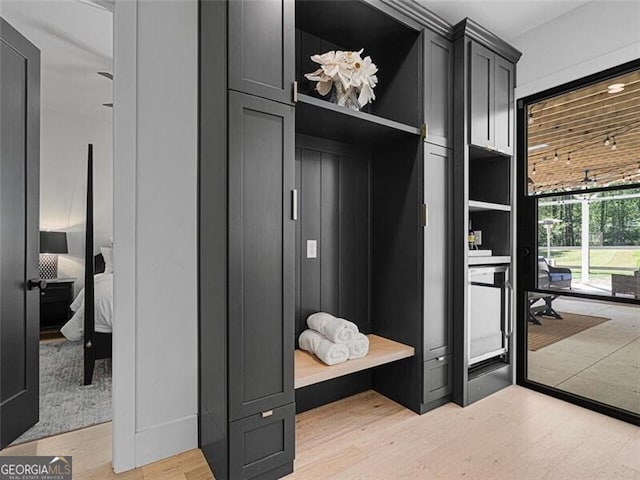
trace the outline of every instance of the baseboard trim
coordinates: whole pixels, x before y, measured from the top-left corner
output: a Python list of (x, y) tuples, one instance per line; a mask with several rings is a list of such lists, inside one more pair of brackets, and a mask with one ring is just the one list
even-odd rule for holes
[(136, 467), (143, 466), (198, 447), (198, 426), (197, 415), (186, 417), (169, 423), (150, 428), (141, 432), (137, 432), (135, 436), (136, 452)]

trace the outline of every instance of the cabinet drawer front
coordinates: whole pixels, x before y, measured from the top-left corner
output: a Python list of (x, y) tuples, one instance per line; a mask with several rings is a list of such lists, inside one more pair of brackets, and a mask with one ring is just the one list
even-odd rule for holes
[(450, 355), (435, 358), (424, 363), (423, 403), (427, 403), (441, 398), (451, 393), (451, 378), (452, 380), (451, 370)]
[(52, 302), (57, 302), (61, 301), (65, 302), (71, 300), (71, 295), (70, 288), (67, 286), (54, 285), (50, 284), (44, 289), (40, 290), (40, 294), (41, 302), (45, 303)]
[(292, 218), (292, 192), (294, 188), (293, 107), (233, 92), (229, 95), (229, 294), (229, 411), (231, 420), (241, 419), (256, 413), (293, 402), (294, 302), (295, 285), (294, 256), (294, 222)]
[(293, 461), (295, 452), (295, 403), (275, 409), (230, 423), (230, 479), (250, 479), (259, 476)]

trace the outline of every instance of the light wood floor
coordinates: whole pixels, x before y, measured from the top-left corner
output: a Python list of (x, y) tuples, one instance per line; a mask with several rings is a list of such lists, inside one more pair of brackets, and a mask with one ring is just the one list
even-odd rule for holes
[[(420, 417), (373, 392), (367, 392), (296, 416), (296, 471), (286, 480), (313, 479), (377, 480), (484, 479), (499, 480), (503, 479), (640, 480), (640, 428), (528, 390), (513, 386), (464, 409), (450, 403)], [(111, 434), (110, 425), (107, 424), (3, 450), (2, 455), (73, 454), (74, 478), (85, 480), (110, 480), (115, 478), (130, 480), (207, 480), (213, 478), (200, 451), (194, 450), (116, 477), (110, 469)]]
[(73, 475), (74, 480), (110, 480), (114, 479), (131, 480), (209, 480), (214, 479), (200, 450), (195, 449), (159, 462), (118, 475), (113, 474), (111, 463), (111, 453), (112, 443), (111, 422), (11, 447), (1, 451), (0, 455), (72, 455)]

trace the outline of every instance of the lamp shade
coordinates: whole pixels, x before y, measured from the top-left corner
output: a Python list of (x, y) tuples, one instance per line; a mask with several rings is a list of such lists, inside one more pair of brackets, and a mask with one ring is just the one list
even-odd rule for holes
[(40, 231), (40, 253), (55, 254), (68, 254), (67, 236), (65, 232), (60, 232)]

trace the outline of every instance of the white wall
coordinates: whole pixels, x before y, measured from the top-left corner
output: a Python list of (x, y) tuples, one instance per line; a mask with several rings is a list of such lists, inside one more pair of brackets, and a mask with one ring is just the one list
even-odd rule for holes
[(636, 0), (618, 1), (608, 1), (598, 0), (587, 3), (525, 33), (513, 39), (509, 42), (524, 53), (517, 66), (517, 81), (516, 98), (520, 98), (606, 69), (640, 57), (640, 2)]
[(196, 0), (178, 0), (164, 1), (130, 0), (115, 3), (114, 160), (114, 264), (119, 266), (114, 282), (114, 469), (119, 472), (197, 447), (197, 110), (198, 10)]
[(99, 253), (99, 247), (108, 245), (112, 236), (113, 206), (112, 190), (113, 186), (112, 137), (111, 112), (105, 112), (104, 118), (94, 117), (84, 117), (74, 113), (46, 109), (41, 112), (41, 140), (40, 223), (42, 229), (62, 230), (67, 232), (69, 251), (69, 255), (59, 255), (59, 277), (76, 277), (75, 287), (76, 293), (84, 286), (84, 265), (86, 190), (87, 144), (94, 143), (94, 254)]

